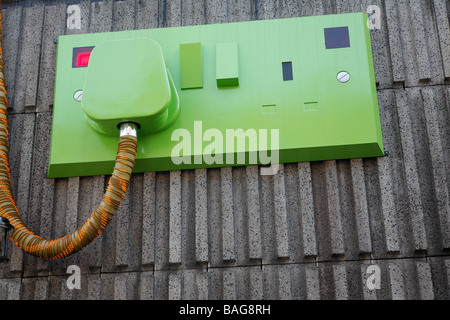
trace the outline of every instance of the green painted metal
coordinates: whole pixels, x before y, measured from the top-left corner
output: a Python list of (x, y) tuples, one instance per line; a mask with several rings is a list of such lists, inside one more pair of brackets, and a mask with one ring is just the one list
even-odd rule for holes
[[(105, 42), (113, 40), (152, 39), (160, 45), (167, 69), (167, 77), (172, 85), (170, 92), (179, 94), (179, 115), (167, 129), (155, 133), (143, 132), (139, 134), (139, 148), (134, 172), (158, 171), (266, 163), (269, 155), (277, 151), (280, 163), (384, 156), (371, 47), (370, 32), (367, 26), (367, 13), (348, 14), (169, 28), (77, 35), (60, 36), (58, 40), (54, 111), (48, 176), (52, 178), (61, 177), (110, 174), (115, 158), (118, 137), (99, 133), (89, 122), (83, 109), (91, 97), (84, 95), (81, 103), (73, 98), (75, 92), (84, 89), (88, 95), (91, 63), (88, 68), (72, 68), (72, 54), (75, 47), (101, 46)], [(239, 86), (217, 87), (217, 46), (235, 42), (238, 53), (222, 63), (239, 66), (231, 78), (239, 81)], [(198, 46), (201, 47), (202, 86), (196, 89), (182, 90), (182, 74), (187, 69), (183, 59), (187, 57), (182, 44), (196, 44), (197, 54), (187, 58), (198, 62), (191, 77), (199, 78)], [(324, 29), (348, 26), (349, 47), (326, 49)], [(124, 84), (127, 90), (133, 90), (128, 83), (136, 73), (136, 68), (130, 65), (130, 72), (122, 70), (116, 84)], [(292, 62), (292, 81), (283, 81), (283, 62)], [(351, 79), (345, 83), (338, 82), (337, 75), (342, 71), (347, 71)], [(143, 88), (137, 90), (149, 100), (155, 100), (161, 93), (151, 93), (149, 97)], [(105, 122), (110, 115), (106, 112), (96, 119), (97, 123)], [(96, 93), (89, 93), (100, 99), (108, 89), (103, 89)], [(115, 130), (114, 124), (105, 124), (106, 131)], [(99, 102), (104, 112), (108, 107), (108, 102)], [(168, 93), (166, 85), (161, 94)], [(95, 48), (90, 58), (95, 58)], [(105, 76), (94, 75), (99, 80)], [(141, 108), (133, 103), (133, 109)], [(112, 80), (102, 79), (111, 84)], [(122, 113), (119, 118), (127, 118)], [(133, 53), (129, 59), (135, 59)]]
[(216, 79), (218, 87), (230, 87), (239, 85), (239, 71), (238, 48), (238, 43), (222, 43), (216, 45)]
[(155, 40), (145, 39), (110, 40), (97, 45), (93, 50), (90, 57), (89, 64), (86, 74), (81, 105), (89, 123), (95, 129), (104, 134), (116, 136), (119, 125), (124, 122), (132, 122), (140, 125), (140, 135), (153, 133), (163, 130), (172, 124), (179, 114), (179, 103), (178, 96), (166, 67), (161, 48)]
[(201, 43), (197, 42), (198, 43), (186, 43), (180, 44), (180, 67), (181, 89), (197, 89), (203, 87), (203, 80), (202, 57), (202, 50)]

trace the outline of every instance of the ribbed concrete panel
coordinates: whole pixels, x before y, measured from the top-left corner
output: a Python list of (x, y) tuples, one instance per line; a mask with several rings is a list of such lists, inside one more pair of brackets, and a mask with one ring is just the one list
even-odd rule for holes
[[(25, 220), (33, 231), (45, 237), (60, 237), (73, 230), (85, 220), (102, 197), (108, 176), (47, 179), (46, 174), (50, 144), (56, 49), (54, 41), (61, 34), (88, 33), (293, 17), (364, 11), (371, 5), (379, 6), (382, 27), (371, 31), (373, 52), (384, 143), (389, 155), (381, 158), (282, 164), (275, 176), (262, 175), (258, 166), (135, 174), (120, 210), (100, 238), (81, 252), (64, 260), (48, 262), (26, 255), (9, 242), (10, 262), (0, 264), (0, 299), (211, 299), (450, 299), (450, 147), (450, 49), (449, 4), (443, 0), (325, 0), (321, 1), (303, 0), (218, 0), (196, 1), (105, 0), (101, 1), (80, 1), (81, 29), (67, 29), (67, 3), (55, 1), (46, 6), (41, 1), (25, 6), (20, 2), (5, 3), (3, 10), (3, 46), (10, 115), (10, 164), (15, 198)], [(81, 289), (69, 290), (67, 268), (72, 264), (81, 268)], [(379, 275), (380, 287), (373, 289), (374, 276)]]
[[(0, 279), (0, 297), (5, 300), (30, 299), (59, 299), (63, 300), (78, 299), (98, 300), (111, 299), (121, 300), (126, 299), (223, 299), (254, 300), (265, 299), (338, 300), (361, 299), (373, 300), (380, 299), (405, 300), (419, 300), (448, 299), (448, 289), (444, 289), (438, 284), (448, 282), (448, 259), (444, 260), (433, 258), (428, 261), (420, 259), (400, 259), (365, 262), (337, 262), (297, 264), (282, 264), (259, 267), (239, 267), (181, 270), (153, 271), (81, 274), (81, 289), (71, 291), (67, 286), (67, 276), (58, 276)], [(378, 266), (380, 290), (371, 286), (374, 265)]]

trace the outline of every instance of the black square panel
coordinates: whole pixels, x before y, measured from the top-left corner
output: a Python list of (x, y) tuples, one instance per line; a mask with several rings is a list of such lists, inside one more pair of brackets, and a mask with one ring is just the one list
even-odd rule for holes
[(326, 49), (333, 49), (350, 47), (350, 43), (348, 27), (346, 25), (345, 27), (325, 28), (325, 30), (324, 28)]

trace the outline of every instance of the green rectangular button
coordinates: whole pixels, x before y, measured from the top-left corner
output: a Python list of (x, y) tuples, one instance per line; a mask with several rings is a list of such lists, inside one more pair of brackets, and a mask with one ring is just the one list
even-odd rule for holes
[(181, 89), (188, 89), (203, 88), (202, 56), (202, 50), (201, 43), (189, 43), (185, 44), (180, 44), (180, 57)]
[(238, 43), (221, 43), (216, 45), (216, 79), (218, 87), (222, 87), (239, 86), (239, 78), (238, 55)]

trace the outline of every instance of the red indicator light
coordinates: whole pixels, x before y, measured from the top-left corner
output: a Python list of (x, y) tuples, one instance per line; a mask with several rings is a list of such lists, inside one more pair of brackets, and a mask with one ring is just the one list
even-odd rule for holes
[(79, 53), (76, 60), (77, 60), (76, 65), (77, 67), (81, 67), (88, 66), (90, 55), (92, 53), (88, 52), (81, 52), (83, 53)]
[(81, 47), (77, 48), (74, 48), (73, 51), (72, 67), (75, 68), (82, 67), (86, 67), (88, 66), (91, 53), (94, 47)]

